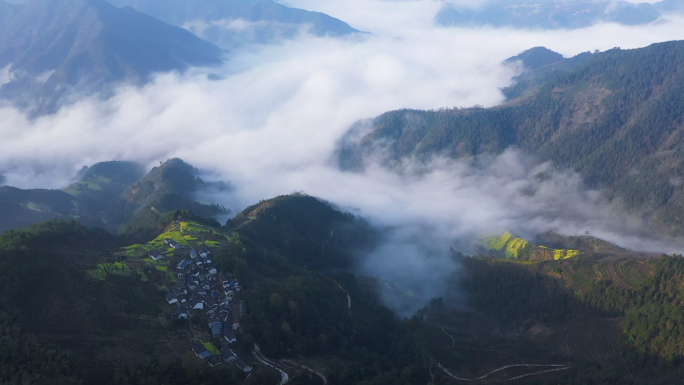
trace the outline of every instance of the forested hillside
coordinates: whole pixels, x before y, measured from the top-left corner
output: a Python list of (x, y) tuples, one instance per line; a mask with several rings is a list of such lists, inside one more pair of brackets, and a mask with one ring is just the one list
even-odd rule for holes
[[(540, 384), (681, 384), (684, 333), (681, 288), (684, 283), (684, 261), (680, 255), (647, 259), (591, 237), (563, 237), (549, 233), (537, 240), (552, 247), (576, 247), (583, 252), (566, 259), (532, 259), (465, 256), (454, 252), (453, 261), (461, 266), (452, 282), (449, 297), (461, 298), (456, 306), (437, 298), (409, 319), (399, 320), (392, 311), (381, 305), (381, 291), (388, 283), (343, 272), (360, 254), (354, 239), (371, 249), (377, 240), (368, 224), (313, 197), (297, 194), (264, 201), (243, 211), (225, 227), (187, 211), (176, 211), (162, 217), (164, 230), (141, 244), (72, 222), (54, 221), (6, 232), (0, 236), (0, 266), (3, 343), (0, 382), (112, 384), (275, 384), (281, 381), (279, 370), (287, 371), (291, 384), (323, 384), (321, 377), (302, 367), (314, 368), (330, 384), (451, 384), (482, 377), (484, 383), (506, 382)], [(217, 267), (238, 277), (246, 305), (232, 350), (254, 368), (249, 376), (233, 365), (207, 366), (190, 351), (192, 341), (213, 341), (206, 330), (207, 316), (195, 313), (189, 321), (176, 318), (176, 306), (168, 304), (170, 290), (178, 284), (179, 263), (201, 248), (210, 248)], [(488, 241), (505, 249), (518, 238), (506, 235)], [(255, 342), (263, 355), (280, 367), (276, 370), (255, 358)], [(158, 260), (150, 258), (153, 250), (162, 250), (165, 257)], [(181, 243), (179, 248), (167, 246), (169, 239)]]
[[(344, 273), (333, 275), (312, 271), (331, 267), (337, 256), (349, 256), (346, 244), (331, 242), (328, 263), (315, 265), (316, 258), (324, 258), (318, 236), (311, 226), (339, 229), (342, 238), (345, 226), (353, 227), (354, 219), (309, 196), (277, 197), (277, 203), (257, 206), (268, 219), (282, 215), (279, 227), (265, 228), (276, 233), (259, 235), (257, 228), (244, 225), (231, 230), (221, 229), (215, 221), (202, 219), (187, 211), (177, 211), (162, 218), (166, 227), (157, 237), (142, 244), (129, 245), (127, 240), (98, 229), (91, 230), (75, 222), (57, 221), (37, 224), (22, 230), (8, 230), (0, 238), (2, 293), (3, 361), (0, 371), (0, 383), (30, 383), (141, 384), (276, 384), (280, 378), (277, 371), (252, 357), (255, 342), (268, 358), (289, 360), (286, 366), (292, 384), (320, 384), (320, 378), (297, 365), (301, 363), (315, 368), (333, 384), (429, 383), (429, 360), (414, 333), (415, 321), (398, 321), (390, 310), (380, 305), (374, 293), (361, 288), (355, 276)], [(208, 318), (201, 314), (192, 317), (190, 322), (175, 317), (175, 306), (170, 307), (163, 298), (178, 281), (176, 264), (188, 255), (192, 248), (210, 247), (220, 271), (233, 272), (240, 280), (247, 310), (241, 317), (238, 341), (230, 347), (255, 370), (248, 375), (232, 365), (209, 366), (190, 352), (191, 340), (211, 341), (204, 330)], [(182, 243), (180, 249), (164, 249), (164, 240), (170, 238)], [(163, 250), (166, 257), (157, 262), (147, 256), (154, 249)], [(309, 261), (293, 258), (315, 244), (316, 255), (303, 254)], [(286, 240), (302, 248), (289, 249)], [(255, 224), (263, 219), (258, 215), (250, 221)]]
[(211, 217), (226, 211), (222, 206), (195, 202), (194, 193), (208, 189), (226, 193), (231, 187), (222, 182), (208, 183), (198, 177), (199, 170), (179, 159), (171, 159), (145, 174), (141, 165), (130, 162), (112, 161), (98, 163), (90, 167), (86, 167), (78, 174), (78, 181), (61, 190), (47, 190), (41, 189), (25, 190), (7, 186), (0, 187), (0, 208), (3, 214), (0, 218), (0, 231), (22, 227), (34, 223), (57, 218), (64, 219), (77, 219), (85, 225), (102, 227), (114, 233), (136, 234), (147, 237), (163, 229), (162, 218), (164, 214), (177, 210), (191, 210), (198, 215), (205, 217)]
[(339, 152), (340, 167), (348, 169), (359, 169), (368, 155), (382, 143), (387, 154), (386, 164), (390, 166), (401, 159), (412, 157), (419, 160), (427, 160), (435, 156), (446, 156), (454, 158), (500, 153), (511, 146), (515, 146), (544, 160), (549, 160), (561, 168), (572, 168), (581, 174), (590, 187), (606, 189), (609, 197), (621, 199), (628, 207), (646, 214), (654, 213), (655, 223), (671, 233), (680, 234), (684, 226), (684, 166), (683, 129), (684, 115), (684, 42), (674, 41), (633, 50), (615, 49), (592, 55), (586, 63), (567, 71), (544, 72), (539, 83), (530, 88), (528, 82), (520, 97), (501, 106), (487, 109), (476, 108), (435, 111), (404, 110), (389, 112), (372, 120), (372, 130), (359, 140), (343, 142)]
[[(541, 384), (681, 384), (683, 348), (680, 341), (682, 337), (680, 288), (682, 283), (682, 256), (663, 256), (652, 260), (596, 255), (565, 260), (529, 264), (505, 262), (486, 258), (463, 258), (464, 274), (458, 287), (468, 293), (468, 304), (479, 313), (460, 312), (441, 307), (428, 309), (433, 319), (424, 324), (422, 334), (433, 343), (428, 348), (453, 373), (474, 375), (517, 361), (508, 355), (527, 357), (522, 362), (553, 363), (568, 366), (554, 377), (530, 376), (520, 383)], [(479, 362), (464, 358), (458, 363), (446, 361), (464, 349), (481, 350)], [(442, 337), (430, 330), (430, 325), (444, 331)]]
[(351, 267), (360, 253), (370, 250), (379, 240), (381, 236), (380, 232), (372, 227), (364, 219), (336, 210), (331, 204), (303, 194), (275, 197), (249, 207), (228, 222), (225, 227), (238, 231), (244, 238), (263, 248), (275, 249), (293, 263), (313, 269), (326, 270)]

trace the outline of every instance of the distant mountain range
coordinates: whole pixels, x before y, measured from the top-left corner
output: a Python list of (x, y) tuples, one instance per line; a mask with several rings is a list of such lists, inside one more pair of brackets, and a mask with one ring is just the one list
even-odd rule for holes
[(564, 28), (569, 29), (584, 28), (600, 22), (612, 22), (625, 25), (638, 25), (654, 22), (664, 14), (672, 12), (680, 12), (684, 10), (684, 6), (680, 0), (666, 0), (655, 4), (643, 3), (636, 4), (624, 1), (562, 1), (532, 2), (524, 0), (520, 1), (495, 1), (478, 8), (459, 7), (449, 3), (445, 4), (436, 16), (436, 24), (444, 26), (457, 26), (461, 27), (478, 26), (484, 26), (541, 29), (557, 29)]
[(602, 53), (586, 53), (567, 59), (542, 48), (534, 49), (508, 61), (509, 65), (517, 63), (526, 67), (518, 82), (503, 92), (511, 98), (503, 105), (487, 109), (475, 108), (438, 111), (402, 110), (389, 112), (371, 120), (371, 130), (359, 134), (360, 125), (355, 125), (341, 142), (338, 154), (340, 166), (345, 169), (362, 169), (367, 156), (381, 148), (386, 156), (385, 164), (391, 167), (400, 159), (428, 160), (437, 155), (454, 158), (501, 153), (512, 145), (545, 161), (549, 160), (559, 167), (574, 169), (582, 175), (589, 186), (604, 189), (610, 199), (617, 199), (627, 206), (653, 220), (653, 224), (670, 233), (681, 234), (684, 227), (684, 60), (684, 41), (655, 44), (642, 49), (628, 50), (613, 49)]
[(179, 159), (172, 159), (145, 174), (141, 166), (135, 163), (115, 161), (99, 163), (85, 169), (80, 173), (79, 181), (61, 190), (47, 190), (41, 189), (25, 190), (7, 186), (0, 187), (0, 210), (3, 214), (0, 220), (0, 232), (10, 229), (23, 227), (32, 223), (58, 218), (69, 219), (77, 219), (86, 225), (103, 227), (111, 231), (128, 233), (152, 229), (156, 231), (156, 222), (166, 213), (175, 210), (191, 210), (196, 214), (208, 218), (226, 210), (218, 205), (204, 204), (194, 201), (193, 194), (209, 187), (225, 191), (229, 189), (228, 185), (206, 183), (197, 176), (198, 170)]
[(344, 22), (325, 14), (288, 7), (270, 0), (172, 0), (163, 2), (156, 0), (108, 0), (118, 7), (128, 6), (164, 21), (170, 24), (186, 28), (197, 35), (225, 49), (230, 49), (245, 43), (271, 43), (296, 36), (304, 31), (317, 36), (339, 37), (359, 32)]
[(35, 0), (12, 3), (0, 1), (0, 99), (6, 99), (35, 116), (54, 112), (64, 104), (94, 93), (107, 97), (113, 90), (112, 85), (123, 82), (140, 85), (148, 81), (154, 72), (183, 71), (190, 67), (208, 67), (221, 65), (225, 52), (211, 42), (229, 50), (246, 43), (272, 43), (297, 36), (304, 31), (319, 36), (343, 36), (359, 32), (347, 24), (324, 14), (291, 8), (268, 0), (176, 0), (167, 2), (140, 0)]
[(129, 8), (117, 8), (102, 0), (33, 0), (24, 5), (12, 5), (4, 3), (0, 6), (2, 21), (0, 25), (0, 69), (11, 65), (11, 80), (0, 88), (0, 97), (10, 100), (39, 114), (56, 110), (62, 102), (78, 93), (107, 92), (105, 86), (116, 81), (125, 81), (139, 84), (147, 80), (152, 73), (167, 71), (183, 71), (190, 66), (214, 66), (222, 63), (222, 52), (219, 48), (181, 28), (171, 26), (152, 17)]

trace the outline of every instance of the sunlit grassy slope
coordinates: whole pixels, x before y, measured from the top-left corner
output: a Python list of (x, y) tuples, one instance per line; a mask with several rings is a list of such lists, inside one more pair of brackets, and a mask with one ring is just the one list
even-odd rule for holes
[(569, 259), (583, 254), (580, 250), (566, 249), (553, 249), (548, 247), (537, 245), (524, 239), (515, 236), (509, 232), (498, 235), (493, 235), (483, 238), (480, 243), (485, 252), (504, 258), (509, 259), (523, 261), (540, 261)]

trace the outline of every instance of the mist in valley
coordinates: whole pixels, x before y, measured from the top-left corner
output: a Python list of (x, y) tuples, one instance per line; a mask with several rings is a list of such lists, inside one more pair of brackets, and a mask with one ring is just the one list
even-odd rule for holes
[[(433, 297), (443, 296), (458, 267), (448, 249), (472, 254), (479, 237), (509, 230), (525, 238), (550, 230), (567, 235), (590, 234), (631, 250), (674, 253), (684, 250), (680, 241), (655, 236), (640, 218), (625, 213), (618, 202), (607, 203), (601, 191), (588, 190), (578, 174), (540, 162), (513, 148), (498, 156), (458, 160), (436, 158), (427, 163), (409, 161), (391, 170), (380, 165), (382, 155), (369, 160), (363, 173), (341, 171), (334, 160), (336, 146), (352, 124), (390, 110), (405, 108), (429, 109), (497, 105), (505, 101), (500, 89), (510, 85), (517, 69), (501, 65), (502, 61), (534, 46), (544, 46), (568, 57), (586, 51), (641, 47), (657, 42), (684, 38), (684, 18), (673, 16), (656, 25), (629, 27), (606, 23), (583, 29), (540, 32), (486, 28), (437, 28), (432, 21), (442, 2), (353, 0), (349, 2), (294, 0), (286, 4), (327, 13), (371, 35), (346, 39), (319, 38), (305, 34), (277, 45), (248, 45), (230, 53), (230, 58), (221, 69), (193, 69), (184, 74), (162, 73), (146, 86), (120, 85), (112, 98), (87, 97), (52, 114), (34, 118), (11, 106), (0, 108), (0, 183), (23, 188), (63, 188), (71, 182), (81, 167), (108, 160), (133, 160), (149, 168), (176, 156), (201, 169), (206, 181), (231, 181), (229, 190), (203, 192), (198, 200), (222, 204), (236, 213), (259, 200), (299, 191), (336, 203), (343, 209), (366, 218), (387, 234), (386, 241), (370, 254), (360, 256), (355, 272), (396, 286), (383, 292), (386, 302), (407, 315)], [(9, 69), (0, 70), (0, 83), (11, 76)]]

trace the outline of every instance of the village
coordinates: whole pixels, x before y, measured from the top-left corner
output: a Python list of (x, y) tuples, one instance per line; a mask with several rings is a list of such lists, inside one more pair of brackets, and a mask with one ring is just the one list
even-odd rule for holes
[[(169, 290), (166, 299), (169, 304), (175, 306), (172, 317), (189, 320), (196, 317), (207, 320), (207, 328), (210, 332), (213, 341), (197, 341), (193, 343), (192, 350), (199, 359), (211, 366), (223, 365), (234, 365), (247, 374), (253, 369), (236, 355), (230, 346), (237, 342), (237, 333), (240, 329), (240, 320), (246, 312), (246, 302), (240, 299), (241, 287), (238, 278), (227, 272), (219, 271), (212, 257), (211, 250), (205, 246), (196, 249), (191, 246), (182, 245), (172, 239), (168, 238), (163, 241), (172, 249), (179, 250), (190, 247), (186, 257), (175, 267), (178, 280)], [(156, 261), (167, 258), (159, 250), (152, 250), (148, 253), (150, 258)]]

